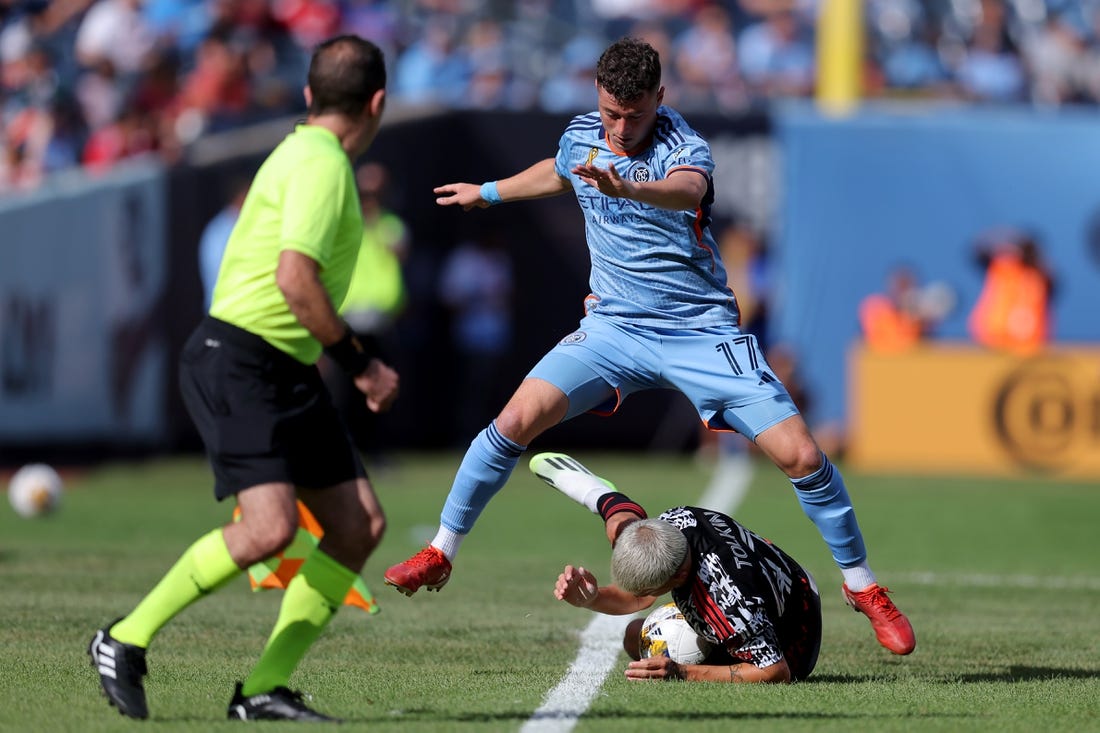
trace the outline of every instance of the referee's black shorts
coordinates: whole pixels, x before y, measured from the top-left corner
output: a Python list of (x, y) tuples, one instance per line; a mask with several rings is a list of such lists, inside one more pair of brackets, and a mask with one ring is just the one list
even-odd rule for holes
[(223, 321), (207, 316), (190, 336), (180, 357), (180, 384), (183, 401), (202, 438), (215, 475), (215, 495), (220, 500), (262, 483), (285, 482), (304, 488), (325, 488), (366, 474), (347, 429), (331, 401), (315, 365), (305, 365), (266, 342), (258, 336)]

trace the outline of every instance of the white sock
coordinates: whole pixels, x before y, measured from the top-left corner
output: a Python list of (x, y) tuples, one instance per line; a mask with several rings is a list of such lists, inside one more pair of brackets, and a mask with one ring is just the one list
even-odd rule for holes
[(597, 503), (598, 497), (616, 490), (596, 476), (591, 474), (584, 474), (576, 472), (561, 472), (555, 479), (555, 487), (563, 493), (584, 506), (593, 513), (598, 515)]
[(441, 525), (435, 537), (430, 544), (444, 554), (448, 560), (453, 562), (461, 544), (467, 535), (454, 532)]
[(847, 568), (841, 568), (845, 583), (850, 591), (855, 592), (860, 592), (876, 582), (876, 577), (869, 567), (866, 561), (865, 561), (853, 567)]
[(545, 461), (536, 469), (532, 469), (540, 478), (573, 500), (589, 509), (593, 514), (598, 514), (596, 503), (600, 496), (617, 490), (612, 483), (595, 475), (572, 457), (562, 454), (549, 454), (533, 459)]

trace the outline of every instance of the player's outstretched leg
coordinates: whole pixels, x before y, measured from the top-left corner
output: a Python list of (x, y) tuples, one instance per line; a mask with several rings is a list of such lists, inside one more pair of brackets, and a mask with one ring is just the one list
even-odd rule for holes
[(148, 709), (142, 679), (147, 673), (146, 652), (144, 648), (121, 642), (109, 635), (114, 622), (96, 632), (89, 645), (88, 651), (92, 665), (98, 673), (103, 691), (111, 705), (117, 708), (122, 715), (137, 719), (148, 719)]
[(584, 506), (603, 519), (608, 540), (613, 545), (618, 535), (625, 526), (636, 519), (646, 519), (647, 515), (644, 509), (628, 496), (619, 492), (611, 482), (596, 475), (575, 459), (567, 455), (558, 453), (542, 453), (533, 457), (529, 464), (531, 471), (541, 479)]
[(600, 496), (617, 490), (613, 483), (596, 475), (577, 460), (563, 453), (544, 452), (531, 457), (528, 467), (537, 477), (596, 514), (600, 514), (596, 504)]
[(461, 544), (492, 497), (505, 485), (525, 447), (514, 442), (498, 431), (495, 420), (473, 440), (462, 461), (444, 505), (439, 529), (436, 536), (429, 545), (407, 560), (391, 567), (384, 574), (385, 582), (406, 595), (412, 595), (422, 586), (430, 590), (439, 590), (450, 578), (453, 562)]
[(816, 472), (808, 476), (791, 480), (803, 510), (819, 529), (845, 579), (843, 594), (846, 601), (853, 609), (867, 616), (880, 644), (893, 653), (903, 655), (911, 653), (916, 645), (915, 634), (909, 621), (887, 596), (887, 589), (877, 584), (875, 577), (868, 564), (865, 545), (850, 498), (839, 470), (821, 453), (822, 465)]

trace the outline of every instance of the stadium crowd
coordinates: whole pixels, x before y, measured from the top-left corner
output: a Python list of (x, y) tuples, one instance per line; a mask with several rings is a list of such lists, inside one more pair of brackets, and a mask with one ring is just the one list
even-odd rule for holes
[[(735, 113), (778, 97), (803, 97), (814, 92), (814, 23), (820, 0), (245, 0), (0, 0), (0, 192), (35, 188), (48, 173), (78, 166), (99, 170), (127, 157), (153, 151), (173, 162), (201, 135), (303, 110), (299, 85), (312, 48), (321, 40), (343, 31), (374, 39), (387, 54), (392, 102), (413, 106), (567, 112), (588, 109), (593, 104), (592, 70), (606, 42), (627, 33), (651, 41), (665, 61), (666, 102), (686, 112), (699, 109)], [(1088, 105), (1100, 103), (1100, 0), (866, 0), (867, 40), (864, 87), (868, 97), (949, 99), (991, 104)]]

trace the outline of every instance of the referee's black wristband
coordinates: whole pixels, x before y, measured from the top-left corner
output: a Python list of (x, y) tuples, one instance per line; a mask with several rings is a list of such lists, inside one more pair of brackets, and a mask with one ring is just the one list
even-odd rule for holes
[(324, 349), (327, 356), (351, 376), (357, 376), (365, 371), (371, 359), (376, 358), (382, 358), (380, 346), (376, 338), (372, 336), (359, 337), (349, 328), (340, 340)]

